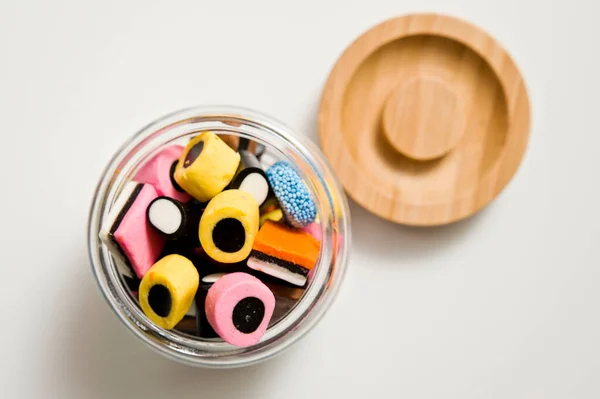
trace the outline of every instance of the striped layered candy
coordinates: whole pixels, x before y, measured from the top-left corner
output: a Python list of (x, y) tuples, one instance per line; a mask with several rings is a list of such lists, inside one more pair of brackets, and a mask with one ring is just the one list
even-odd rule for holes
[(320, 252), (320, 242), (308, 233), (301, 230), (292, 229), (284, 225), (267, 220), (257, 234), (247, 265), (251, 268), (297, 286), (302, 286), (306, 284), (309, 272), (316, 266)]

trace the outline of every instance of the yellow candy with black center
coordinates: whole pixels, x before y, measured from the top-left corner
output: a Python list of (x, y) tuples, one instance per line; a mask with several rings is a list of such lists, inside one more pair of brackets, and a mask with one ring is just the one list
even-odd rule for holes
[(258, 204), (252, 195), (244, 191), (233, 189), (224, 191), (213, 198), (208, 204), (201, 218), (199, 226), (199, 236), (200, 242), (206, 254), (216, 261), (223, 263), (234, 263), (242, 261), (248, 257), (250, 253), (259, 228), (259, 209)]
[(175, 169), (174, 178), (181, 188), (200, 202), (207, 202), (219, 193), (230, 183), (236, 172), (240, 161), (240, 155), (228, 146), (225, 142), (212, 132), (203, 132), (194, 138), (188, 143), (181, 156)]
[(189, 259), (177, 254), (173, 254), (164, 257), (155, 263), (144, 276), (139, 287), (139, 299), (142, 310), (150, 320), (160, 327), (170, 330), (180, 322), (193, 304), (194, 299), (199, 283), (199, 275), (194, 265)]

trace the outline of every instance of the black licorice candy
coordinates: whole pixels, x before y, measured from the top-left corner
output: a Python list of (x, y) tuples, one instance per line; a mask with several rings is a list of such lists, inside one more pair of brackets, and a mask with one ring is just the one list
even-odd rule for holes
[(147, 219), (151, 227), (159, 233), (165, 238), (169, 240), (181, 239), (185, 237), (197, 237), (201, 213), (199, 209), (188, 205), (166, 196), (162, 196), (155, 199), (148, 205), (147, 212)]
[(259, 206), (263, 204), (267, 198), (269, 193), (269, 185), (267, 177), (256, 155), (246, 150), (240, 150), (240, 163), (237, 171), (230, 184), (229, 188), (234, 189), (238, 189), (250, 193), (255, 199)]
[(204, 252), (202, 247), (196, 247), (186, 253), (190, 253), (189, 258), (194, 264), (201, 276), (209, 274), (224, 272), (228, 273), (248, 270), (247, 263), (248, 257), (239, 262), (231, 263), (224, 263), (216, 261)]
[(186, 240), (167, 240), (165, 246), (158, 259), (162, 259), (164, 257), (169, 255), (176, 254), (186, 257), (192, 261), (191, 256), (193, 249)]
[(236, 149), (238, 152), (243, 150), (251, 152), (259, 159), (264, 153), (266, 149), (264, 145), (257, 142), (244, 137), (238, 137), (238, 144)]
[(199, 337), (206, 338), (217, 338), (218, 335), (208, 321), (205, 310), (206, 297), (211, 286), (223, 276), (228, 273), (213, 273), (205, 276), (200, 280), (200, 284), (195, 298), (196, 314), (196, 332)]
[(139, 286), (141, 282), (141, 280), (136, 277), (122, 275), (123, 279), (130, 292), (135, 293), (133, 292), (137, 293), (139, 290)]
[[(191, 316), (186, 314), (182, 320), (174, 327), (174, 329), (186, 334), (193, 335), (197, 335), (196, 322), (196, 316)], [(193, 304), (191, 308), (194, 308)]]
[(176, 181), (174, 176), (177, 165), (179, 161), (180, 160), (175, 160), (172, 164), (170, 168), (169, 175), (171, 183), (173, 187), (177, 192), (181, 192), (184, 193), (185, 191)]

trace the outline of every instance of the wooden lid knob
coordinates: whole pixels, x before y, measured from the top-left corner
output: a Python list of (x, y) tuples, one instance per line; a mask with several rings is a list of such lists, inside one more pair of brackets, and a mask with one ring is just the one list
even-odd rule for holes
[(414, 160), (425, 161), (441, 157), (453, 149), (462, 136), (465, 130), (465, 114), (462, 101), (447, 83), (439, 77), (431, 76), (417, 76), (400, 84), (386, 100), (383, 113), (383, 130), (392, 146), (398, 151)]

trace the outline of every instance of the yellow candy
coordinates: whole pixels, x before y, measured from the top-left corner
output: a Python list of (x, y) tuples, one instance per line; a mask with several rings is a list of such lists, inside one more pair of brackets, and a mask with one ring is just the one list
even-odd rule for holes
[(279, 208), (279, 204), (276, 197), (272, 196), (266, 199), (264, 203), (260, 206), (259, 211), (262, 213), (267, 213)]
[(192, 305), (199, 283), (199, 274), (191, 261), (180, 255), (175, 254), (166, 256), (155, 263), (144, 276), (139, 286), (139, 299), (142, 310), (150, 320), (159, 326), (169, 330), (176, 326), (183, 318)]
[(266, 220), (270, 220), (276, 222), (280, 222), (283, 217), (283, 213), (281, 209), (275, 209), (260, 216), (260, 220), (259, 220), (261, 228), (266, 221)]
[(180, 187), (200, 202), (208, 201), (218, 194), (229, 184), (236, 172), (240, 161), (240, 155), (232, 149), (215, 134), (211, 132), (203, 132), (189, 142), (183, 152), (174, 172), (174, 178)]
[(234, 263), (239, 262), (247, 258), (251, 252), (255, 237), (259, 228), (259, 211), (257, 202), (251, 194), (240, 190), (226, 190), (214, 197), (208, 204), (201, 218), (199, 226), (199, 237), (201, 245), (208, 256), (221, 263)]

